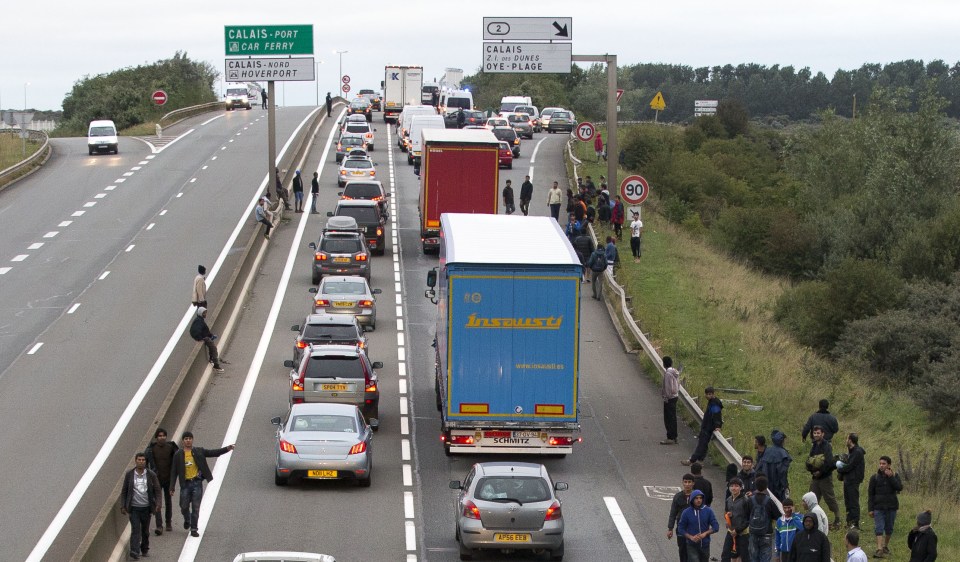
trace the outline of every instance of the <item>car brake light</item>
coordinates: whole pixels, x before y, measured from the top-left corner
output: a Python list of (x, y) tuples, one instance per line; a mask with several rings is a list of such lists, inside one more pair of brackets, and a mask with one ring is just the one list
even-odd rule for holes
[(299, 379), (293, 379), (291, 385), (292, 390), (295, 391), (303, 391), (304, 387), (303, 382)]
[(317, 252), (316, 254), (315, 252), (315, 261), (326, 261), (329, 257), (324, 253)]
[(280, 447), (283, 452), (295, 454), (297, 453), (297, 449), (293, 444), (281, 439), (280, 442)]
[(358, 261), (367, 261), (367, 256), (364, 254), (359, 254), (355, 256), (355, 260)]
[(551, 506), (547, 509), (545, 517), (545, 521), (550, 521), (563, 519), (562, 518), (561, 506), (559, 502), (555, 500)]
[(359, 300), (358, 304), (360, 308), (371, 308), (373, 305), (373, 301), (371, 300)]
[(383, 235), (383, 231), (382, 227), (378, 227), (376, 232), (378, 237), (382, 235)]
[(367, 448), (366, 442), (361, 442), (356, 444), (350, 449), (349, 453), (350, 455), (359, 454), (365, 452)]
[(347, 173), (347, 171), (345, 170), (340, 170), (340, 175), (346, 175)]
[(375, 381), (367, 381), (366, 385), (365, 386), (365, 391), (368, 392), (376, 392), (378, 391), (377, 382)]
[(315, 306), (320, 307), (325, 307), (330, 306), (330, 301), (326, 299), (316, 299), (315, 302)]
[(298, 338), (296, 345), (297, 349), (304, 349), (306, 348), (308, 344), (301, 339)]
[(376, 171), (375, 170), (371, 170), (370, 172), (370, 176), (373, 177), (377, 176), (376, 175)]
[(480, 520), (480, 511), (474, 503), (469, 500), (465, 500), (463, 507), (462, 516), (471, 519)]

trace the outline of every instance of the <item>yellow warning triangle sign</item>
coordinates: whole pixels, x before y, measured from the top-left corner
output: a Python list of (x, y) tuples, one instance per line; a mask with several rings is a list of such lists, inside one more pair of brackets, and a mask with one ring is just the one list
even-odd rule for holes
[(651, 109), (661, 111), (665, 109), (666, 105), (662, 93), (658, 91), (654, 98), (651, 100), (650, 105)]

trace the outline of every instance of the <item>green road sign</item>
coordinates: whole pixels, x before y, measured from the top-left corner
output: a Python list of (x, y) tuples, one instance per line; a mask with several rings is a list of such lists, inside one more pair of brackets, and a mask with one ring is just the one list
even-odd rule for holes
[(301, 25), (225, 26), (225, 53), (229, 56), (242, 56), (247, 55), (256, 56), (279, 55), (308, 55), (313, 54), (313, 24)]

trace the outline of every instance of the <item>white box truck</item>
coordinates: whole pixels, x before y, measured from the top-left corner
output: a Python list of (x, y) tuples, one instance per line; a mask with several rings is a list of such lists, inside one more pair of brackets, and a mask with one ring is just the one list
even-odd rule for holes
[(385, 78), (383, 84), (383, 114), (384, 122), (394, 121), (406, 105), (419, 104), (421, 99), (421, 91), (423, 84), (423, 68), (418, 66), (387, 65), (385, 69)]

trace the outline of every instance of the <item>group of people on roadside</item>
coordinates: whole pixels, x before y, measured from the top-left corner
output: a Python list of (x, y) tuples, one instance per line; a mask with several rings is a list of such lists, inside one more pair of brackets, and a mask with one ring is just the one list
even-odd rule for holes
[(172, 499), (180, 485), (179, 504), (183, 520), (183, 528), (189, 531), (191, 537), (199, 537), (199, 511), (203, 495), (203, 484), (214, 479), (206, 459), (220, 456), (236, 449), (233, 444), (217, 449), (210, 449), (194, 446), (194, 434), (186, 430), (181, 437), (181, 447), (169, 439), (166, 429), (158, 428), (146, 450), (135, 454), (135, 466), (125, 474), (121, 490), (120, 503), (121, 512), (128, 516), (131, 526), (129, 557), (134, 560), (149, 556), (150, 544), (150, 523), (155, 520), (154, 535), (159, 536), (172, 531)]
[[(727, 494), (723, 514), (727, 530), (720, 561), (761, 562), (830, 562), (831, 555), (830, 531), (845, 529), (844, 542), (848, 562), (866, 562), (867, 557), (860, 546), (860, 489), (865, 476), (865, 452), (856, 433), (847, 434), (845, 453), (835, 456), (831, 444), (832, 437), (839, 432), (839, 422), (829, 410), (829, 401), (821, 400), (817, 411), (811, 415), (801, 431), (802, 441), (811, 436), (812, 444), (805, 466), (811, 477), (809, 489), (802, 497), (801, 507), (805, 515), (794, 513), (795, 503), (790, 496), (789, 473), (792, 457), (785, 447), (786, 434), (775, 428), (771, 433), (771, 445), (763, 435), (754, 436), (754, 456), (742, 455), (741, 465), (731, 464), (727, 471)], [(712, 386), (704, 390), (706, 400), (695, 451), (680, 463), (691, 468), (691, 473), (682, 477), (682, 490), (675, 495), (669, 516), (667, 539), (673, 538), (675, 524), (681, 562), (709, 561), (710, 535), (719, 532), (719, 523), (711, 508), (713, 487), (700, 476), (710, 440), (723, 426), (723, 403)], [(900, 477), (893, 469), (891, 457), (885, 455), (878, 458), (878, 471), (869, 478), (866, 509), (873, 520), (876, 543), (873, 558), (891, 558), (890, 544), (899, 507), (898, 493), (904, 488)], [(680, 370), (674, 367), (672, 357), (662, 359), (665, 373), (661, 390), (666, 438), (661, 445), (678, 445), (676, 405), (679, 398)], [(919, 514), (907, 540), (910, 562), (934, 562), (937, 558), (937, 536), (932, 527), (932, 511), (926, 510)], [(846, 526), (842, 523), (833, 485), (834, 476), (843, 481), (843, 495), (846, 512)], [(821, 499), (835, 516), (832, 525), (820, 504)]]

